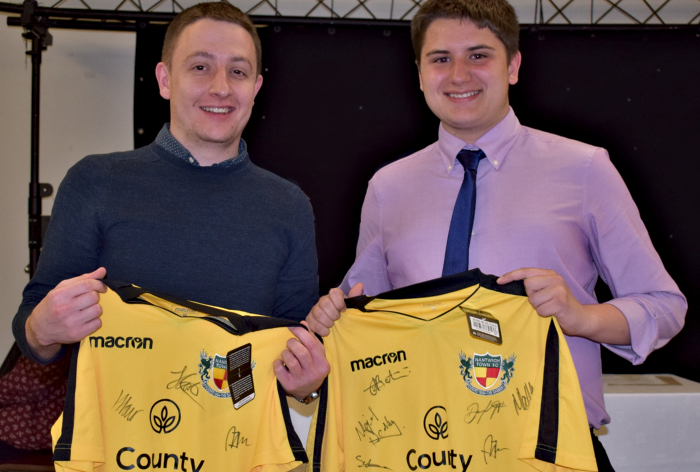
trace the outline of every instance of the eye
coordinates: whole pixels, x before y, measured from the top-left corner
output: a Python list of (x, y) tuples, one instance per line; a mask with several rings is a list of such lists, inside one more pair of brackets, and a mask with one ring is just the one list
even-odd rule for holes
[(444, 57), (439, 57), (435, 58), (433, 62), (436, 63), (446, 63), (450, 62), (450, 58), (448, 57), (446, 57), (442, 56)]
[(194, 65), (192, 69), (196, 71), (203, 71), (207, 68), (203, 65)]
[(474, 60), (479, 60), (486, 59), (488, 56), (486, 54), (482, 53), (476, 53), (474, 54), (473, 55), (469, 57)]
[(247, 77), (247, 72), (243, 70), (239, 69), (231, 69), (230, 72), (230, 74), (235, 76), (239, 78), (243, 78)]

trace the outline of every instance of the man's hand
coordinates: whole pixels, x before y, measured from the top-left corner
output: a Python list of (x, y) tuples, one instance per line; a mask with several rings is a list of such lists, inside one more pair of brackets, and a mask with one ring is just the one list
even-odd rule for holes
[(515, 280), (523, 280), (530, 303), (541, 317), (555, 316), (563, 332), (570, 336), (584, 337), (596, 342), (623, 345), (629, 345), (631, 341), (629, 326), (625, 317), (615, 306), (608, 304), (583, 305), (576, 300), (563, 278), (555, 271), (536, 268), (523, 268), (505, 274), (497, 280), (497, 284), (505, 284)]
[(58, 352), (62, 344), (70, 344), (81, 340), (101, 327), (101, 319), (102, 309), (99, 303), (99, 293), (105, 293), (107, 289), (100, 279), (104, 278), (107, 271), (103, 268), (99, 268), (93, 272), (63, 281), (47, 294), (43, 300), (36, 306), (26, 321), (25, 328), (28, 342), (33, 351), (41, 358), (50, 359)]
[[(345, 297), (343, 291), (337, 287), (330, 290), (328, 295), (321, 297), (317, 303), (311, 310), (306, 319), (307, 324), (312, 331), (322, 336), (326, 336), (330, 333), (329, 329), (333, 326), (334, 322), (339, 319), (341, 313), (346, 310)], [(362, 295), (363, 287), (363, 283), (357, 283), (351, 289), (348, 296), (351, 297)]]
[(330, 366), (325, 357), (325, 349), (323, 345), (314, 334), (300, 327), (288, 328), (297, 338), (290, 338), (287, 343), (287, 349), (281, 353), (281, 359), (273, 361), (273, 370), (280, 383), (287, 393), (301, 400), (319, 389), (324, 380), (330, 371)]

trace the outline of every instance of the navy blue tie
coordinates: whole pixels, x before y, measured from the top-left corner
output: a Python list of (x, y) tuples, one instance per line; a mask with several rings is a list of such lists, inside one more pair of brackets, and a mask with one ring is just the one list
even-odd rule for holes
[(454, 208), (448, 235), (447, 243), (442, 275), (446, 276), (466, 271), (468, 267), (469, 247), (473, 225), (476, 201), (476, 182), (477, 168), (480, 161), (486, 155), (480, 150), (468, 150), (462, 149), (456, 157), (464, 168), (464, 177)]

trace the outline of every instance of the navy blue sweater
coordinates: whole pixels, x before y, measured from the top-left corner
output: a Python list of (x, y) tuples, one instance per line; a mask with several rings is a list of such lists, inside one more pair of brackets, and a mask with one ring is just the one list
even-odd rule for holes
[(70, 169), (58, 191), (37, 272), (24, 290), (22, 303), (13, 322), (13, 331), (21, 351), (36, 362), (40, 361), (29, 349), (24, 328), (28, 316), (45, 295), (60, 282), (103, 266), (107, 269), (107, 277), (182, 298), (232, 309), (299, 320), (304, 318), (318, 298), (318, 284), (314, 221), (310, 201), (297, 186), (254, 165), (247, 156), (226, 167), (195, 167), (154, 143), (133, 151), (86, 157)]

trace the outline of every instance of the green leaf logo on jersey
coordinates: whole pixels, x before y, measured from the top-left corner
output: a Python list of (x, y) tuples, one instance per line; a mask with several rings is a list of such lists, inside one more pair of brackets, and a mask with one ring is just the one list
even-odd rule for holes
[(462, 352), (459, 353), (460, 363), (460, 372), (467, 388), (474, 393), (481, 395), (494, 395), (501, 392), (506, 388), (513, 376), (516, 357), (514, 353), (507, 359), (502, 359), (501, 355), (494, 356), (489, 353), (479, 354), (474, 353), (473, 357), (468, 357)]

